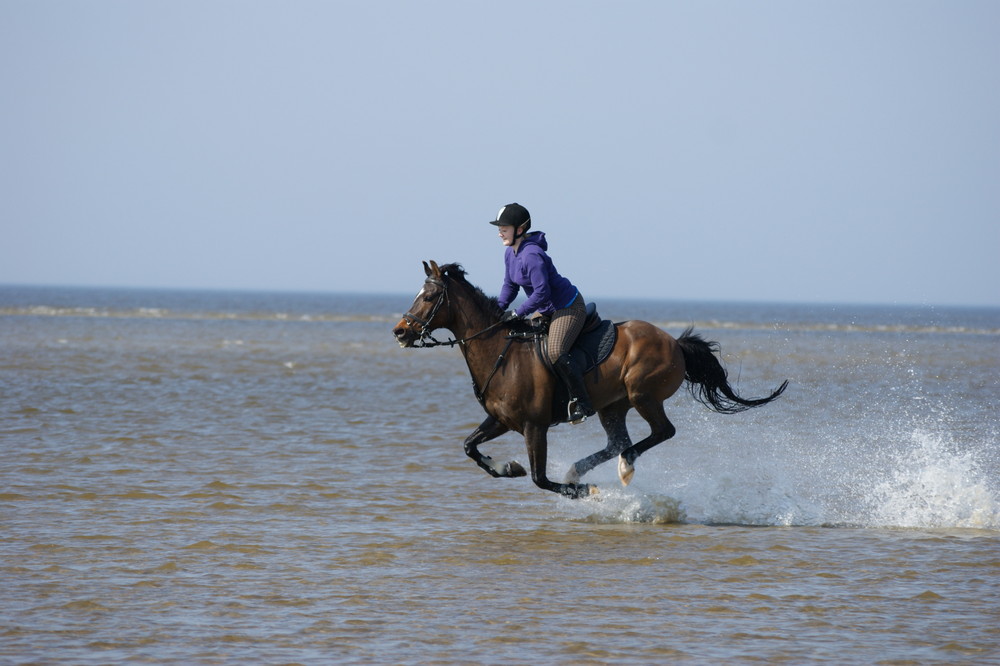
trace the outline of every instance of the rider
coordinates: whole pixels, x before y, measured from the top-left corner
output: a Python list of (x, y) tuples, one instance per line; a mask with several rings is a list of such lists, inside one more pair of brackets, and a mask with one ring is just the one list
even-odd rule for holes
[(492, 224), (499, 226), (499, 235), (505, 247), (505, 277), (498, 300), (501, 310), (508, 307), (523, 287), (528, 298), (510, 317), (523, 317), (534, 312), (551, 317), (548, 338), (548, 355), (556, 374), (566, 387), (570, 397), (568, 419), (573, 424), (579, 423), (595, 413), (586, 390), (581, 369), (570, 359), (569, 351), (583, 328), (586, 317), (585, 301), (575, 286), (567, 279), (558, 273), (546, 251), (548, 247), (544, 232), (530, 232), (531, 220), (528, 210), (519, 204), (511, 203), (501, 208)]

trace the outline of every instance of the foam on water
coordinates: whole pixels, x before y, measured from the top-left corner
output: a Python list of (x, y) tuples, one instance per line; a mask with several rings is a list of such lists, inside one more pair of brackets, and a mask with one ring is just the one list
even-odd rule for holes
[(1000, 529), (1000, 502), (997, 490), (997, 479), (988, 475), (984, 451), (973, 449), (960, 450), (938, 435), (919, 431), (913, 433), (910, 445), (897, 452), (892, 464), (880, 480), (871, 487), (869, 525), (927, 528), (949, 528)]
[[(572, 518), (589, 522), (721, 524), (755, 526), (840, 526), (893, 528), (946, 528), (1000, 530), (1000, 493), (990, 446), (959, 448), (941, 435), (915, 430), (882, 459), (864, 458), (848, 446), (839, 451), (839, 460), (827, 454), (820, 462), (790, 459), (781, 464), (776, 456), (748, 457), (726, 467), (706, 455), (700, 466), (678, 476), (675, 470), (658, 473), (645, 464), (631, 487), (623, 488), (606, 476), (596, 478), (601, 492), (592, 500), (581, 502), (564, 501), (559, 504)], [(664, 478), (678, 477), (665, 484)]]

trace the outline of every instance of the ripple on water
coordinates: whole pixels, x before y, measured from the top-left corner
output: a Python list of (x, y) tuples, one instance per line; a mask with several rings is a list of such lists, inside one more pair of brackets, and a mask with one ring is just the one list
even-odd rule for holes
[[(1000, 573), (996, 519), (996, 427), (981, 420), (991, 409), (996, 339), (908, 330), (907, 353), (883, 354), (900, 333), (796, 328), (774, 335), (725, 327), (724, 348), (747, 353), (743, 381), (755, 387), (789, 375), (793, 385), (775, 408), (727, 418), (709, 414), (680, 394), (667, 405), (679, 435), (641, 457), (632, 486), (621, 490), (612, 463), (591, 473), (602, 494), (579, 503), (541, 492), (528, 479), (492, 480), (465, 457), (461, 443), (483, 418), (458, 350), (396, 350), (383, 322), (317, 320), (16, 315), (6, 320), (0, 360), (11, 378), (0, 395), (6, 458), (0, 472), (0, 572), (3, 579), (0, 661), (96, 664), (141, 660), (153, 663), (457, 663), (590, 662), (641, 663), (829, 662), (834, 663), (989, 661), (1000, 647), (995, 619)], [(557, 475), (605, 443), (598, 424), (551, 430), (550, 473)], [(524, 442), (511, 434), (487, 445), (497, 460), (524, 459)], [(873, 375), (870, 386), (857, 384), (859, 368)]]

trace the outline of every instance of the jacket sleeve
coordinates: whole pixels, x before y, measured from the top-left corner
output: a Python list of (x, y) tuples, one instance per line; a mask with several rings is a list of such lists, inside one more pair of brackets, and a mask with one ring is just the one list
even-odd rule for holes
[(502, 310), (506, 310), (517, 296), (520, 289), (519, 285), (513, 282), (510, 276), (510, 272), (511, 268), (509, 259), (505, 256), (505, 276), (498, 299), (498, 304)]
[(551, 302), (551, 289), (549, 283), (549, 265), (550, 261), (544, 252), (532, 252), (530, 256), (524, 257), (531, 286), (531, 293), (529, 297), (517, 310), (517, 315), (526, 316), (542, 308)]

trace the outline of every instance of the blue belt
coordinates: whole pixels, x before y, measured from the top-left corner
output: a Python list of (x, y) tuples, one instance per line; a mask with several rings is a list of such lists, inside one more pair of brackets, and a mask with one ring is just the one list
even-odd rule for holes
[(579, 291), (575, 290), (573, 297), (568, 301), (566, 305), (565, 305), (558, 309), (564, 309), (570, 307), (579, 295)]

